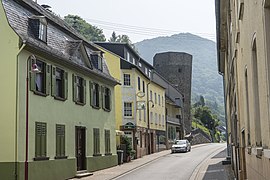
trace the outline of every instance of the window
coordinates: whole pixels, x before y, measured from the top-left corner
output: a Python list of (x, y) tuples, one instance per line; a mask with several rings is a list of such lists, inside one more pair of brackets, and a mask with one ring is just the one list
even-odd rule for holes
[(145, 92), (145, 82), (143, 80), (142, 84), (143, 88), (142, 86), (143, 89), (144, 94)]
[(157, 117), (158, 119), (157, 114), (156, 112), (155, 114), (155, 123), (157, 126), (158, 122), (156, 121), (158, 121)]
[(154, 92), (155, 104), (157, 104), (157, 94), (155, 93)]
[(111, 93), (110, 89), (106, 87), (102, 87), (102, 91), (103, 97), (102, 95), (103, 99), (103, 109), (107, 111), (110, 111), (111, 109)]
[(164, 97), (162, 95), (162, 107), (164, 107)]
[(111, 154), (110, 141), (110, 130), (105, 130), (105, 155), (111, 155), (112, 153)]
[(150, 89), (150, 100), (152, 100), (152, 91)]
[(130, 74), (124, 74), (124, 86), (130, 86), (131, 85), (130, 82)]
[(148, 75), (148, 70), (145, 66), (145, 74)]
[(138, 89), (140, 92), (141, 87), (140, 89), (140, 77), (138, 77)]
[(37, 16), (33, 16), (29, 19), (28, 23), (29, 21), (29, 25), (28, 27), (30, 28), (29, 31), (34, 38), (38, 39), (44, 42), (47, 42), (47, 22), (45, 18), (43, 17)]
[(58, 158), (66, 158), (65, 153), (65, 125), (62, 125), (56, 124), (56, 158), (55, 156), (56, 160)]
[(96, 107), (94, 108), (98, 108), (100, 107), (99, 98), (100, 88), (99, 84), (95, 83), (91, 83), (90, 81), (90, 95), (91, 97), (90, 102), (91, 106)]
[(157, 124), (161, 125), (161, 115), (159, 113), (159, 123)]
[(153, 71), (149, 70), (149, 72), (148, 76), (151, 77), (151, 72)]
[(153, 123), (153, 112), (150, 112), (150, 121), (152, 125)]
[(142, 64), (140, 62), (138, 63), (139, 67), (142, 67)]
[(132, 63), (135, 64), (135, 60), (136, 59), (132, 58)]
[(139, 120), (142, 120), (142, 115), (141, 110), (138, 110), (139, 116)]
[(93, 143), (94, 141), (94, 147), (93, 145), (94, 151), (93, 150), (94, 154), (92, 155), (96, 156), (100, 156), (101, 155), (100, 152), (100, 132), (98, 128), (94, 128), (93, 131), (93, 139), (94, 137), (93, 141), (94, 139)]
[(162, 117), (162, 126), (165, 126), (165, 118), (163, 114)]
[(52, 66), (52, 96), (56, 98), (57, 99), (63, 100), (67, 99), (68, 91), (68, 73), (63, 70), (59, 68)]
[(143, 109), (144, 115), (144, 122), (146, 122), (146, 109), (145, 108)]
[(51, 77), (50, 70), (50, 65), (47, 65), (45, 62), (38, 60), (31, 62), (31, 68), (35, 65), (37, 66), (40, 71), (41, 72), (35, 73), (37, 72), (30, 72), (30, 88), (35, 94), (42, 95), (49, 95), (50, 91), (50, 81)]
[(47, 160), (50, 158), (46, 157), (47, 143), (46, 139), (47, 137), (47, 132), (46, 123), (38, 122), (36, 122), (35, 125), (35, 156), (34, 160)]
[(161, 102), (160, 99), (160, 95), (158, 95), (158, 104), (161, 105), (160, 102)]
[(86, 80), (85, 80), (81, 77), (74, 75), (73, 76), (73, 99), (75, 103), (81, 105), (85, 105), (86, 101)]
[(132, 117), (132, 103), (130, 102), (124, 102), (124, 116), (127, 117)]
[(103, 71), (102, 57), (97, 54), (93, 54), (95, 55), (91, 55), (91, 59), (94, 67), (97, 69), (101, 71)]

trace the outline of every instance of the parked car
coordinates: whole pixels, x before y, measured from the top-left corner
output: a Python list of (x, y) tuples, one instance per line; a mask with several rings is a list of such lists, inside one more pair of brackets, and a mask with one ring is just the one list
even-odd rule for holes
[(180, 152), (186, 152), (191, 151), (191, 146), (189, 141), (187, 140), (176, 140), (172, 146), (171, 151), (171, 153)]

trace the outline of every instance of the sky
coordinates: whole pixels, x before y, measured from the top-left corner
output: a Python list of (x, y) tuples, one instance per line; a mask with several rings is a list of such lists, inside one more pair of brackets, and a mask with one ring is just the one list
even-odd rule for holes
[(51, 10), (62, 17), (68, 14), (78, 15), (84, 19), (90, 24), (102, 28), (107, 40), (111, 35), (114, 30), (117, 35), (122, 34), (128, 35), (133, 43), (141, 41), (145, 39), (151, 39), (160, 36), (169, 36), (175, 34), (188, 32), (215, 41), (215, 0), (74, 0), (36, 0), (40, 5), (45, 4), (52, 6)]

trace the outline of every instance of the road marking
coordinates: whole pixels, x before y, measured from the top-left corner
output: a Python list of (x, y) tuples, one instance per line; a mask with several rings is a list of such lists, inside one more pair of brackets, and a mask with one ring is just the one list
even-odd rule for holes
[(215, 170), (202, 171), (199, 173), (210, 173), (221, 172), (225, 170), (223, 169), (219, 169)]

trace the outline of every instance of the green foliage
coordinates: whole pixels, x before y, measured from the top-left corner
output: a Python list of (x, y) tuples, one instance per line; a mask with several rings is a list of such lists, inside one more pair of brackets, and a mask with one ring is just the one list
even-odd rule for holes
[(103, 34), (103, 30), (86, 22), (86, 21), (79, 16), (75, 15), (70, 15), (70, 14), (66, 16), (65, 15), (64, 19), (66, 22), (76, 30), (89, 41), (106, 41), (105, 35)]
[(127, 155), (131, 155), (132, 154), (132, 150), (131, 139), (130, 138), (126, 136), (122, 136), (121, 139), (121, 144), (125, 144), (126, 146), (126, 151)]
[(199, 123), (195, 121), (192, 121), (192, 127), (195, 128), (199, 128), (200, 129), (210, 136), (211, 136), (210, 133), (209, 129), (208, 129)]

